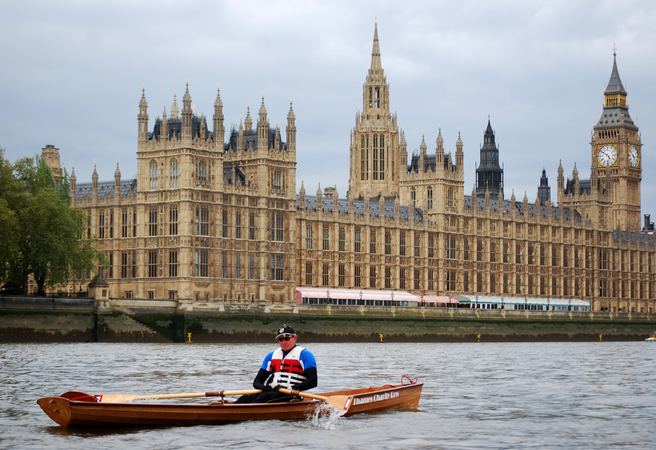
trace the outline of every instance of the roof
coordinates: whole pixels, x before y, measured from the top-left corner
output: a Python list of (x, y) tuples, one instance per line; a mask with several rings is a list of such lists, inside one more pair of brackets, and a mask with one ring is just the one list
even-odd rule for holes
[[(115, 194), (115, 181), (111, 181), (107, 182), (98, 182), (98, 199), (110, 198), (114, 198)], [(91, 199), (93, 194), (93, 183), (80, 183), (76, 185), (75, 199), (78, 200)], [(137, 193), (137, 179), (130, 179), (128, 180), (121, 180), (120, 185), (120, 197), (124, 198), (131, 194)]]
[[(394, 198), (385, 198), (383, 202), (383, 209), (382, 213), (385, 218), (393, 219), (395, 216), (395, 209)], [(379, 198), (374, 198), (369, 201), (369, 211), (371, 216), (378, 217), (381, 215), (381, 211)], [(322, 195), (321, 203), (323, 211), (328, 212), (333, 212), (334, 201), (332, 196), (326, 195)], [(305, 195), (305, 210), (317, 211), (317, 200), (316, 196), (309, 196)], [(360, 199), (355, 199), (353, 203), (356, 215), (364, 216), (364, 200)], [(349, 199), (338, 199), (339, 214), (348, 214), (349, 210)], [(401, 219), (408, 220), (409, 216), (409, 211), (413, 208), (408, 206), (399, 206), (399, 214)], [(414, 221), (423, 222), (423, 211), (418, 208), (414, 208)], [(297, 209), (300, 209), (300, 195), (297, 195), (296, 203)]]
[[(556, 206), (551, 206), (552, 219), (559, 220), (562, 214), (565, 220), (570, 220), (581, 221), (581, 216), (579, 212), (570, 208), (563, 208)], [(490, 208), (497, 212), (501, 206), (505, 213), (511, 213), (512, 201), (504, 199), (502, 206), (499, 205), (498, 196), (494, 195), (490, 195)], [(539, 214), (546, 219), (548, 209), (546, 205), (540, 205), (538, 206), (533, 203), (527, 203), (528, 216), (535, 216)], [(524, 206), (523, 202), (515, 202), (515, 210), (518, 215), (525, 215)], [(477, 209), (485, 209), (485, 198), (476, 197)], [(465, 196), (465, 208), (472, 208), (472, 196)]]

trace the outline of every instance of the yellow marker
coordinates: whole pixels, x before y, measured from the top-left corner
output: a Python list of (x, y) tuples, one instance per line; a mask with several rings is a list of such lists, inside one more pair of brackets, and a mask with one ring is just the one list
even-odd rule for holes
[(480, 334), (476, 334), (475, 338), (476, 342), (480, 342), (481, 339), (481, 335)]
[(187, 340), (186, 342), (188, 343), (192, 343), (192, 334), (193, 333), (189, 332), (187, 334)]
[(384, 342), (384, 333), (378, 333), (379, 342)]
[(598, 336), (598, 341), (601, 342), (603, 341), (603, 334), (599, 333)]

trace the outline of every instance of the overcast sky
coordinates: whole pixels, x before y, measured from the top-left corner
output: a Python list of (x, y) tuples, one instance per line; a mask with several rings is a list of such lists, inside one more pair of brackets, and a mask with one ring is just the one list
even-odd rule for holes
[(348, 188), (348, 143), (356, 112), (362, 109), (362, 87), (370, 61), (374, 21), (378, 20), (382, 62), (390, 87), (390, 101), (408, 141), (409, 151), (417, 151), (423, 134), (431, 152), (440, 127), (448, 150), (455, 150), (456, 133), (461, 132), (465, 151), (465, 193), (470, 194), (486, 121), (490, 115), (505, 170), (506, 198), (514, 191), (519, 199), (526, 191), (530, 201), (535, 201), (541, 168), (546, 168), (555, 201), (556, 171), (560, 159), (568, 175), (576, 163), (582, 178), (589, 178), (591, 162), (590, 134), (602, 111), (603, 93), (611, 73), (613, 45), (617, 48), (618, 69), (629, 96), (630, 114), (641, 130), (643, 147), (642, 210), (656, 214), (656, 1), (434, 1), (210, 1), (46, 1), (4, 1), (0, 18), (0, 143), (10, 160), (35, 154), (47, 143), (60, 147), (63, 166), (76, 171), (78, 182), (90, 181), (94, 163), (102, 180), (112, 180), (117, 161), (124, 178), (136, 177), (136, 118), (142, 86), (149, 104), (150, 127), (166, 106), (168, 112), (174, 93), (180, 98), (188, 81), (195, 111), (211, 118), (217, 86), (221, 89), (227, 130), (244, 118), (247, 106), (256, 111), (263, 95), (272, 125), (284, 127), (290, 100), (297, 114), (298, 188), (302, 180), (310, 194), (320, 186), (336, 185), (341, 197)]

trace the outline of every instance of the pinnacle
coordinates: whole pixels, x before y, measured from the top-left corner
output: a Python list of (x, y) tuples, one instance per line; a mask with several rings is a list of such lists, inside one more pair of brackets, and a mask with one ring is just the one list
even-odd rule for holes
[(379, 37), (378, 39), (377, 23), (375, 23), (375, 27), (373, 41), (372, 54), (370, 70), (382, 70), (382, 66), (380, 56)]

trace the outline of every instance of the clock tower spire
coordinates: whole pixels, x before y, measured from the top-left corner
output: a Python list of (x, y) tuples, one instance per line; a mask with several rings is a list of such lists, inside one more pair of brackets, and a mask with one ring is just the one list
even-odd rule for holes
[(640, 230), (641, 151), (642, 147), (639, 131), (629, 115), (627, 97), (627, 92), (624, 87), (619, 74), (615, 50), (613, 56), (613, 64), (610, 78), (604, 93), (604, 104), (601, 117), (593, 129), (591, 148), (593, 165), (592, 169), (598, 178), (607, 177), (610, 183), (608, 191), (610, 207), (609, 218), (609, 224), (613, 229), (632, 230)]

